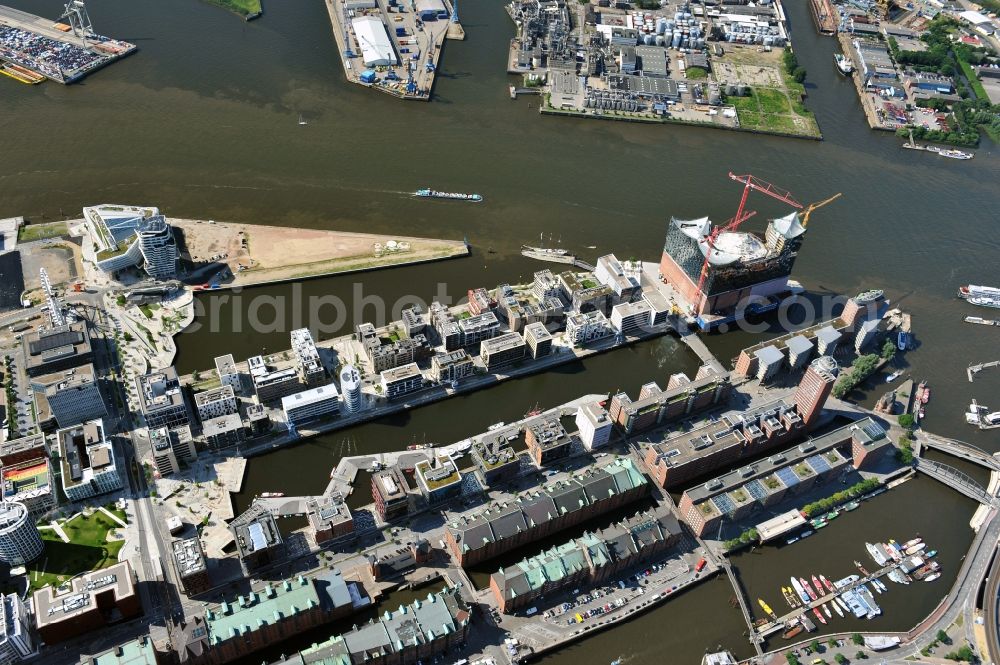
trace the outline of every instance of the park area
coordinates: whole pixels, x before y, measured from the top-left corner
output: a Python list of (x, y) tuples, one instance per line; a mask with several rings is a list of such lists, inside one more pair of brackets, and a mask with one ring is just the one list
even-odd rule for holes
[[(105, 568), (117, 562), (124, 540), (116, 538), (114, 534), (109, 541), (109, 533), (117, 534), (120, 525), (101, 511), (97, 509), (88, 515), (81, 513), (59, 524), (70, 542), (65, 542), (54, 528), (40, 529), (46, 548), (41, 557), (27, 566), (29, 589), (33, 591), (48, 585), (56, 586), (81, 573)], [(109, 506), (108, 511), (127, 523), (125, 512)]]

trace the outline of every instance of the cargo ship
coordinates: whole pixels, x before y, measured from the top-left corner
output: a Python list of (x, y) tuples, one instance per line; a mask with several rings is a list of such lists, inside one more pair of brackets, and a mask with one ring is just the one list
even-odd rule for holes
[(427, 188), (416, 190), (413, 195), (417, 197), (426, 198), (437, 198), (441, 199), (465, 201), (478, 203), (484, 200), (481, 195), (474, 193), (466, 193), (444, 192)]

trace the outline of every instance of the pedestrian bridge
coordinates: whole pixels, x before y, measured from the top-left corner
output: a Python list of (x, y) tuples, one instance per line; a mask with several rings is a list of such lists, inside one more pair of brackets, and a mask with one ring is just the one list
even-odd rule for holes
[(992, 470), (1000, 471), (1000, 460), (989, 453), (963, 442), (934, 435), (923, 433), (918, 436), (919, 446), (935, 449), (980, 465)]
[(915, 468), (947, 485), (967, 496), (981, 503), (989, 506), (994, 504), (995, 498), (988, 493), (979, 483), (966, 474), (945, 464), (924, 458), (915, 457)]

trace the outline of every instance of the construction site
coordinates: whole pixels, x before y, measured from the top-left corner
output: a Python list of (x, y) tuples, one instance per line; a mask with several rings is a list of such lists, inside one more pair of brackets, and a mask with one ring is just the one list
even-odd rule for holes
[(407, 2), (392, 0), (383, 3), (378, 0), (325, 0), (346, 77), (351, 82), (406, 100), (429, 101), (445, 39), (465, 40), (465, 33), (459, 21), (457, 2), (453, 0), (449, 5), (443, 0), (411, 0)]
[[(775, 309), (783, 296), (791, 293), (794, 287), (788, 284), (812, 212), (838, 198), (837, 194), (823, 201), (806, 206), (798, 202), (790, 193), (751, 175), (737, 175), (730, 172), (728, 178), (745, 185), (735, 216), (721, 225), (714, 225), (708, 217), (690, 220), (672, 218), (668, 226), (663, 254), (659, 266), (659, 278), (672, 288), (674, 300), (683, 304), (682, 310), (705, 331), (725, 323), (741, 320), (747, 313), (759, 313)], [(739, 230), (742, 224), (756, 215), (756, 211), (746, 209), (749, 195), (753, 190), (794, 208), (789, 214), (769, 221), (764, 234)]]
[(538, 93), (543, 99), (539, 107), (541, 113), (648, 122), (676, 122), (814, 138), (820, 135), (813, 116), (801, 104), (804, 89), (784, 73), (781, 56), (789, 40), (781, 3), (711, 7), (672, 0), (651, 11), (628, 10), (601, 0), (579, 3), (514, 0), (506, 8), (518, 31), (509, 48), (508, 74), (523, 76), (523, 86), (511, 85), (511, 97)]
[(65, 5), (63, 13), (56, 22), (0, 4), (0, 73), (26, 84), (36, 84), (48, 79), (64, 84), (73, 83), (118, 59), (134, 52), (137, 47), (133, 44), (99, 35), (95, 31), (83, 0), (71, 0)]

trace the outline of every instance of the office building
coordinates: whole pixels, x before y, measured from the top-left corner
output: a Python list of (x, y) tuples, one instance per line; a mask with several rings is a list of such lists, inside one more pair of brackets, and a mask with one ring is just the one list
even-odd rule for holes
[(95, 369), (91, 362), (61, 373), (57, 380), (45, 386), (43, 393), (49, 409), (60, 428), (107, 416), (107, 410), (99, 387)]
[(50, 645), (88, 633), (93, 633), (113, 623), (124, 623), (142, 614), (142, 605), (135, 587), (134, 574), (127, 560), (103, 569), (92, 571), (76, 576), (62, 586), (47, 586), (35, 592), (33, 596), (34, 612), (38, 634), (42, 641)]
[(387, 399), (393, 399), (418, 390), (423, 387), (424, 377), (415, 363), (411, 363), (406, 365), (381, 372), (381, 381), (382, 395)]
[(101, 420), (97, 420), (57, 431), (55, 435), (60, 455), (61, 479), (63, 493), (71, 501), (80, 501), (102, 494), (122, 489), (123, 483), (116, 462), (112, 444), (107, 438)]
[(529, 454), (537, 465), (544, 466), (569, 456), (572, 452), (573, 438), (566, 432), (557, 414), (543, 418), (525, 427), (525, 438)]
[(707, 366), (698, 371), (700, 376), (693, 381), (687, 381), (675, 388), (664, 391), (647, 391), (634, 401), (622, 391), (612, 397), (608, 410), (610, 418), (619, 425), (625, 433), (629, 435), (651, 429), (727, 403), (732, 388), (728, 373), (718, 374)]
[(238, 370), (232, 353), (214, 358), (214, 361), (218, 378), (223, 386), (230, 386), (237, 395), (242, 393), (243, 385), (241, 373)]
[(596, 264), (594, 275), (599, 283), (610, 288), (614, 294), (617, 302), (629, 302), (639, 290), (639, 283), (635, 275), (626, 270), (613, 253), (598, 258)]
[(185, 397), (174, 368), (169, 367), (136, 378), (136, 385), (141, 413), (149, 429), (164, 427), (172, 428), (185, 426), (190, 424), (189, 412)]
[(40, 457), (48, 457), (49, 453), (45, 433), (36, 433), (21, 438), (8, 440), (0, 442), (0, 464), (9, 465), (34, 460)]
[(455, 317), (449, 309), (437, 301), (433, 301), (430, 307), (430, 314), (431, 324), (435, 331), (440, 345), (444, 347), (446, 351), (456, 350), (462, 346), (462, 332)]
[(233, 386), (224, 384), (218, 387), (203, 391), (195, 394), (195, 404), (199, 419), (203, 422), (210, 419), (238, 413), (238, 405)]
[(863, 322), (881, 318), (887, 304), (882, 290), (873, 289), (863, 292), (848, 300), (840, 317), (844, 322), (849, 330), (856, 331)]
[(347, 364), (341, 369), (340, 376), (341, 391), (343, 395), (344, 405), (348, 413), (358, 413), (363, 409), (365, 402), (364, 396), (362, 390), (362, 384), (360, 375), (358, 371), (353, 365)]
[(159, 280), (171, 279), (176, 275), (178, 251), (172, 228), (155, 207), (105, 205), (85, 207), (83, 211), (90, 237), (96, 248), (96, 261), (98, 268), (107, 273), (113, 273), (132, 267), (141, 267), (153, 278)]
[(474, 346), (485, 340), (491, 339), (499, 334), (500, 328), (500, 324), (495, 314), (491, 311), (487, 310), (480, 314), (461, 319), (457, 322), (462, 336), (462, 346), (469, 347)]
[(85, 322), (81, 321), (49, 329), (33, 330), (22, 334), (22, 349), (25, 361), (25, 371), (30, 378), (68, 370), (93, 362), (93, 351), (90, 336)]
[(768, 345), (754, 352), (757, 368), (757, 379), (763, 383), (768, 381), (776, 376), (781, 369), (785, 360), (785, 356), (776, 346)]
[(855, 351), (860, 354), (863, 350), (871, 345), (878, 335), (880, 323), (880, 319), (873, 319), (871, 320), (866, 320), (860, 323), (855, 339)]
[(7, 502), (17, 502), (25, 505), (33, 521), (38, 521), (56, 507), (57, 499), (53, 482), (52, 463), (49, 458), (45, 456), (4, 465), (2, 469), (3, 500)]
[(508, 441), (505, 434), (491, 432), (478, 440), (474, 441), (471, 451), (471, 456), (481, 483), (488, 487), (501, 483), (508, 482), (518, 477), (521, 466), (521, 456), (516, 453)]
[(447, 383), (456, 382), (474, 373), (474, 362), (465, 349), (458, 349), (454, 351), (434, 354), (431, 361), (431, 379), (439, 383)]
[(597, 310), (585, 313), (572, 313), (567, 316), (564, 336), (567, 342), (575, 346), (580, 346), (609, 337), (614, 334), (614, 329), (603, 312)]
[(44, 549), (43, 542), (34, 521), (23, 503), (3, 500), (0, 504), (0, 561), (11, 567), (22, 566), (35, 560), (41, 555)]
[(406, 515), (409, 511), (409, 501), (407, 489), (408, 485), (401, 472), (395, 466), (372, 474), (372, 493), (377, 513), (382, 520), (387, 522)]
[(842, 337), (842, 333), (830, 324), (819, 330), (816, 335), (817, 345), (817, 352), (821, 355), (833, 356), (837, 348), (839, 342)]
[(493, 309), (497, 306), (497, 302), (490, 295), (486, 288), (469, 289), (467, 293), (469, 313), (474, 317), (480, 315)]
[(26, 658), (33, 655), (38, 648), (34, 633), (29, 607), (15, 593), (3, 594), (0, 600), (0, 609), (3, 615), (0, 624), (2, 632), (0, 636), (0, 662), (6, 665)]
[(514, 331), (483, 341), (480, 348), (480, 355), (487, 371), (494, 372), (500, 368), (521, 362), (526, 356), (527, 346), (522, 336)]
[(307, 328), (291, 330), (291, 345), (299, 380), (305, 386), (309, 388), (322, 386), (326, 384), (326, 372), (311, 334)]
[(638, 300), (634, 302), (623, 302), (613, 307), (610, 320), (611, 326), (621, 334), (627, 336), (634, 336), (643, 334), (649, 331), (652, 319), (652, 309), (646, 301)]
[(543, 323), (535, 321), (526, 325), (524, 329), (524, 339), (532, 359), (536, 359), (548, 355), (552, 349), (552, 336), (548, 331)]
[(205, 556), (198, 536), (186, 539), (173, 541), (172, 545), (173, 559), (178, 578), (186, 594), (192, 596), (205, 592), (213, 586), (208, 572)]
[(311, 422), (335, 417), (339, 414), (340, 406), (340, 397), (335, 384), (331, 383), (327, 385), (316, 387), (284, 397), (281, 402), (283, 411), (288, 425), (296, 428)]
[(333, 496), (312, 497), (306, 502), (307, 518), (317, 544), (322, 547), (326, 543), (350, 536), (354, 533), (354, 523), (353, 516), (342, 496), (338, 494)]
[(795, 335), (787, 341), (786, 346), (787, 356), (787, 360), (790, 371), (795, 372), (805, 367), (812, 357), (814, 349), (813, 342), (803, 335)]
[(816, 423), (822, 412), (824, 404), (831, 393), (839, 372), (839, 368), (835, 360), (829, 356), (821, 356), (810, 363), (803, 376), (793, 396), (792, 400), (804, 422), (806, 428), (810, 428)]
[(197, 450), (188, 428), (178, 428), (173, 430), (164, 427), (149, 431), (149, 438), (153, 454), (154, 466), (161, 477), (170, 475), (178, 472), (183, 468), (192, 464), (197, 458)]
[(259, 436), (269, 431), (271, 426), (270, 418), (264, 406), (260, 404), (251, 404), (246, 407), (247, 424), (250, 436)]
[(613, 423), (607, 411), (599, 403), (589, 403), (579, 407), (576, 414), (575, 419), (581, 441), (588, 452), (604, 447), (609, 443), (613, 427)]
[(302, 385), (299, 380), (298, 371), (294, 368), (288, 368), (280, 370), (273, 370), (268, 367), (262, 356), (255, 356), (248, 359), (248, 364), (251, 380), (259, 403), (269, 403), (277, 401), (283, 397), (292, 394), (301, 390)]
[(577, 586), (590, 588), (620, 577), (626, 572), (650, 561), (679, 542), (683, 533), (678, 520), (669, 514), (658, 517), (650, 513), (640, 513), (596, 532), (588, 532), (578, 538), (530, 557), (491, 575), (490, 586), (500, 612), (507, 614), (532, 606), (540, 597)]
[(446, 455), (435, 455), (432, 460), (419, 462), (415, 466), (415, 476), (419, 490), (424, 498), (430, 505), (459, 496), (462, 491), (462, 476), (454, 462)]
[(469, 637), (472, 609), (463, 601), (459, 588), (453, 587), (431, 594), (397, 610), (388, 610), (380, 615), (378, 621), (360, 625), (350, 632), (336, 636), (301, 651), (292, 657), (284, 659), (274, 665), (321, 665), (366, 663), (364, 665), (415, 665), (419, 662), (428, 663), (436, 660), (447, 661)]
[(818, 486), (839, 480), (848, 467), (859, 468), (865, 464), (868, 454), (881, 454), (892, 448), (885, 435), (885, 430), (869, 417), (858, 422), (805, 441), (798, 445), (729, 472), (684, 491), (678, 506), (679, 515), (695, 534), (716, 533), (722, 520), (739, 521), (793, 496), (807, 493)]
[(259, 504), (254, 502), (249, 509), (234, 519), (229, 525), (236, 544), (236, 549), (244, 575), (248, 576), (263, 567), (281, 560), (283, 549), (283, 541), (274, 516)]
[(472, 517), (460, 517), (448, 524), (445, 530), (445, 542), (456, 562), (463, 567), (474, 566), (520, 547), (547, 537), (589, 519), (624, 506), (647, 495), (650, 489), (648, 481), (629, 459), (624, 457), (602, 465), (596, 465), (573, 477), (525, 494), (510, 502), (494, 504)]
[(203, 422), (200, 438), (213, 449), (219, 449), (237, 445), (246, 440), (246, 428), (239, 414), (230, 414), (210, 419)]
[(408, 338), (412, 338), (416, 336), (425, 334), (426, 329), (426, 325), (419, 306), (413, 305), (401, 311), (401, 322), (404, 335)]

